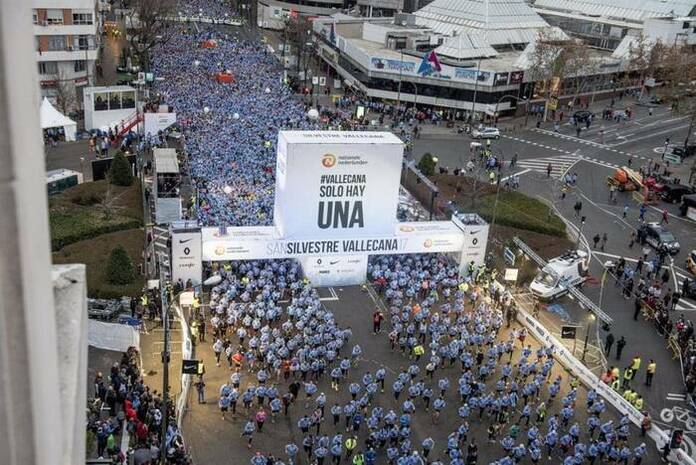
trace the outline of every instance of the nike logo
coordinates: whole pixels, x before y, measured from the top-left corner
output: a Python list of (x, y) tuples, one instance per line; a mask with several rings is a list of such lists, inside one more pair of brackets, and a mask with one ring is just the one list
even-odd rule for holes
[(190, 238), (185, 240), (179, 239), (179, 243), (181, 244), (186, 243), (192, 240), (192, 238)]
[(340, 260), (335, 260), (337, 261), (330, 261), (330, 265), (334, 265), (340, 262)]
[(471, 236), (472, 235), (476, 234), (480, 232), (480, 230), (475, 230), (477, 231), (470, 231)]

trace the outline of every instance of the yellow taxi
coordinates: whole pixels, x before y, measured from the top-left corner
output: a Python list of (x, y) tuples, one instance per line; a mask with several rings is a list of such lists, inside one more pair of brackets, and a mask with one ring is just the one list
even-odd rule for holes
[(686, 261), (686, 267), (692, 274), (696, 275), (696, 250), (692, 250), (689, 255)]

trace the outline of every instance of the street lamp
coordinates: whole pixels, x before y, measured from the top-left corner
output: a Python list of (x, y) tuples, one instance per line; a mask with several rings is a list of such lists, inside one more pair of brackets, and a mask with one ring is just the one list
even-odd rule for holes
[(527, 100), (525, 96), (521, 98), (510, 94), (505, 94), (507, 95), (504, 95), (497, 101), (494, 114), (494, 118), (498, 113), (499, 105), (503, 100), (507, 98), (511, 98), (515, 100), (524, 102)]
[(583, 350), (582, 357), (582, 363), (583, 361), (584, 363), (588, 345), (589, 331), (590, 333), (591, 324), (595, 321), (596, 317), (593, 313), (590, 313), (589, 316), (587, 324)]
[(579, 248), (581, 236), (582, 236), (582, 232), (584, 225), (586, 221), (586, 216), (581, 216), (580, 225), (578, 231), (578, 237), (576, 243), (576, 249)]

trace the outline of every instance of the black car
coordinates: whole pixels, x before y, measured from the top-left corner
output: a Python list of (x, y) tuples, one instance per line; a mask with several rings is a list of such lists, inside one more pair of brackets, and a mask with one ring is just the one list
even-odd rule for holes
[(684, 195), (690, 195), (696, 193), (696, 189), (690, 186), (679, 184), (665, 184), (660, 194), (661, 199), (666, 202), (673, 203), (679, 203)]
[(682, 283), (681, 291), (682, 297), (691, 298), (696, 298), (696, 280), (686, 278)]
[(648, 223), (643, 225), (639, 231), (641, 235), (641, 243), (650, 245), (657, 250), (663, 249), (671, 255), (676, 255), (680, 249), (680, 244), (671, 232), (658, 223)]
[(592, 112), (585, 110), (578, 110), (580, 111), (576, 111), (573, 115), (573, 118), (579, 123), (584, 123), (590, 120), (595, 116)]

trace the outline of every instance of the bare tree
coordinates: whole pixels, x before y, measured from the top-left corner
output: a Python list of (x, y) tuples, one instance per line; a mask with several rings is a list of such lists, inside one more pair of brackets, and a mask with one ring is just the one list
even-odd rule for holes
[(558, 58), (559, 67), (562, 67), (562, 74), (571, 80), (573, 95), (572, 104), (576, 104), (579, 94), (583, 91), (585, 86), (591, 77), (595, 75), (598, 70), (598, 62), (591, 55), (589, 47), (583, 42), (579, 40), (575, 40), (561, 44), (561, 51)]
[(630, 84), (630, 73), (635, 71), (639, 72), (639, 80), (641, 87), (641, 99), (645, 86), (646, 78), (654, 78), (661, 64), (666, 47), (659, 39), (656, 41), (649, 40), (642, 32), (637, 36), (636, 40), (629, 45), (629, 51), (628, 55), (629, 69), (624, 76), (623, 86), (627, 88)]
[(307, 17), (298, 15), (297, 17), (292, 17), (286, 20), (285, 29), (285, 36), (287, 39), (286, 45), (290, 47), (290, 52), (296, 55), (296, 72), (298, 76), (304, 59), (305, 65), (305, 69), (307, 68), (306, 63), (309, 58), (307, 53), (310, 47), (306, 44), (311, 40), (312, 24)]
[(76, 108), (77, 104), (77, 97), (73, 79), (67, 79), (63, 71), (59, 71), (56, 83), (56, 102), (58, 107), (64, 115)]
[[(546, 101), (545, 109), (548, 109), (551, 102), (559, 96), (561, 84), (566, 73), (566, 65), (563, 53), (567, 43), (567, 39), (556, 36), (551, 30), (543, 29), (539, 31), (534, 48), (530, 56), (530, 65), (528, 71), (533, 80), (537, 82), (539, 95), (544, 97)], [(543, 118), (546, 119), (546, 111)]]
[(175, 10), (176, 0), (135, 0), (128, 16), (132, 29), (128, 34), (129, 40), (137, 56), (141, 69), (146, 71), (149, 70), (149, 56), (152, 49), (158, 45), (165, 43), (171, 38), (173, 26), (170, 21), (165, 18)]
[(106, 191), (101, 199), (99, 203), (99, 209), (103, 215), (103, 219), (107, 221), (112, 219), (114, 215), (118, 213), (124, 209), (124, 207), (118, 204), (119, 199), (123, 194), (118, 195), (114, 195), (113, 190), (111, 185), (109, 184)]

